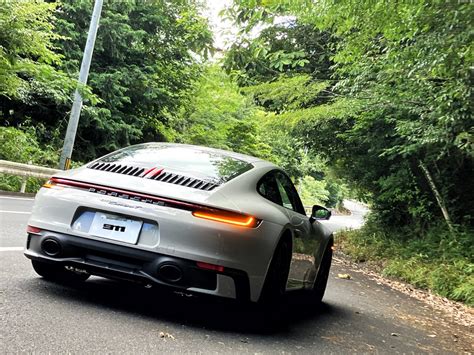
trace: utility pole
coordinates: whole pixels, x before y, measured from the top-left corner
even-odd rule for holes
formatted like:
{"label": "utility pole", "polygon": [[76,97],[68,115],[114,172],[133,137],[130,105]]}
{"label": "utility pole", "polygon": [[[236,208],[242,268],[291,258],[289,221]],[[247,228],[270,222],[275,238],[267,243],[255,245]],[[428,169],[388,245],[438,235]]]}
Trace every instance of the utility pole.
{"label": "utility pole", "polygon": [[[77,87],[74,94],[74,99],[63,147],[60,159],[59,168],[63,170],[68,170],[70,166],[72,153],[79,119],[83,101],[78,89]],[[94,47],[103,4],[103,0],[95,0],[95,2],[89,29],[86,45],[85,47],[78,80],[79,85],[86,85],[87,81]]]}

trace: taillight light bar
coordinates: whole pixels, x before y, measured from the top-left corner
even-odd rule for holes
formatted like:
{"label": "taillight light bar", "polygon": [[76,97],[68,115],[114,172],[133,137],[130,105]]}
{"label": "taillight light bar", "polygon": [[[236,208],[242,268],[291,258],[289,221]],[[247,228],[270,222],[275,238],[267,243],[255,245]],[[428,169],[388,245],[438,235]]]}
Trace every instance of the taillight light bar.
{"label": "taillight light bar", "polygon": [[219,210],[196,210],[192,212],[193,216],[204,219],[206,219],[233,225],[244,227],[254,228],[258,226],[259,221],[255,217],[238,213]]}
{"label": "taillight light bar", "polygon": [[46,188],[63,187],[73,187],[82,189],[86,189],[91,192],[143,202],[158,205],[187,210],[191,211],[195,217],[247,228],[255,228],[259,225],[261,221],[252,216],[236,212],[218,209],[208,206],[195,204],[183,201],[177,200],[125,190],[99,185],[60,178],[53,177],[42,186]]}

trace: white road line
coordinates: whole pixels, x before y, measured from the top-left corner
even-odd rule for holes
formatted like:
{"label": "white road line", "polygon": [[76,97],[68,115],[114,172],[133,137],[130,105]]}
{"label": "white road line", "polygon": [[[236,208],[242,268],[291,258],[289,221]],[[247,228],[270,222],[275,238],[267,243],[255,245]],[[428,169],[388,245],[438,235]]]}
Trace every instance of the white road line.
{"label": "white road line", "polygon": [[2,196],[0,196],[0,199],[5,199],[22,200],[33,201],[34,199],[35,198],[19,197]]}
{"label": "white road line", "polygon": [[31,212],[23,211],[14,211],[0,210],[0,213],[6,213],[21,214],[31,214]]}
{"label": "white road line", "polygon": [[0,252],[7,251],[23,251],[24,249],[24,247],[0,247]]}

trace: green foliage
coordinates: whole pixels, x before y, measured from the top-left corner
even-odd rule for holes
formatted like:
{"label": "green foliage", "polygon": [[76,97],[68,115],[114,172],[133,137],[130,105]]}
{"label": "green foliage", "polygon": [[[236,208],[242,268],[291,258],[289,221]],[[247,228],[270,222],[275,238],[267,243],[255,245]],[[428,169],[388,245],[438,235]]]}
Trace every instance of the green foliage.
{"label": "green foliage", "polygon": [[[88,105],[83,112],[79,126],[76,158],[88,159],[133,143],[152,140],[165,140],[169,134],[168,118],[171,112],[175,112],[183,103],[192,87],[193,80],[199,75],[200,69],[195,56],[207,50],[212,39],[205,20],[198,15],[195,1],[174,2],[156,1],[154,2],[106,2],[104,7],[90,71],[89,84],[95,92],[100,93],[101,102],[94,106]],[[60,45],[65,51],[64,67],[71,72],[77,72],[86,38],[92,5],[89,1],[66,1],[62,6],[64,13],[58,25],[59,31],[72,40],[61,41]]]}
{"label": "green foliage", "polygon": [[[410,2],[374,3],[346,1],[277,1],[255,2],[243,0],[235,2],[232,9],[245,35],[259,26],[270,26],[278,15],[293,15],[295,26],[310,26],[328,37],[319,37],[319,46],[302,39],[293,38],[295,49],[303,45],[307,54],[322,47],[330,56],[329,77],[318,72],[311,72],[311,82],[326,83],[327,87],[316,93],[314,98],[301,103],[290,99],[285,107],[280,104],[296,92],[293,82],[283,82],[277,91],[268,89],[278,84],[278,80],[256,85],[256,100],[279,114],[281,120],[292,123],[293,130],[302,145],[326,159],[334,171],[364,197],[369,197],[380,219],[388,226],[409,223],[425,228],[442,218],[441,204],[445,205],[453,222],[473,225],[474,186],[465,182],[472,179],[474,168],[472,149],[474,119],[472,114],[471,83],[471,67],[473,59],[472,35],[469,26],[474,13],[472,3]],[[235,52],[228,60],[236,63],[233,68],[244,68],[246,73],[261,81],[262,73],[253,73],[240,63],[243,56],[235,61]],[[286,77],[299,76],[299,70],[285,69]],[[318,64],[313,57],[304,67]],[[257,95],[262,86],[266,88],[262,93],[264,100]],[[267,57],[274,47],[266,45]],[[427,166],[429,176],[421,169],[421,165]],[[240,51],[246,54],[251,48],[247,46]],[[288,88],[287,97],[277,95],[284,92]],[[428,178],[433,181],[437,191],[428,182]],[[437,192],[440,196],[441,203],[435,197]]]}
{"label": "green foliage", "polygon": [[[474,54],[469,27],[474,11],[471,3],[422,2],[380,3],[373,4],[344,1],[337,3],[321,1],[303,9],[295,5],[293,9],[304,23],[313,23],[322,30],[331,28],[338,38],[334,60],[336,64],[336,76],[340,79],[336,87],[339,93],[357,100],[361,109],[353,123],[345,128],[345,132],[334,137],[347,144],[351,151],[342,150],[345,156],[339,161],[345,170],[355,165],[358,173],[370,165],[371,174],[348,175],[359,181],[364,188],[372,193],[376,208],[396,218],[387,221],[394,223],[408,220],[422,224],[436,220],[441,214],[432,190],[426,183],[426,179],[419,167],[421,162],[428,167],[452,218],[459,223],[473,223],[468,213],[474,205],[474,190],[464,182],[472,176],[474,164],[470,141],[473,127],[470,68]],[[317,141],[315,147],[322,147]],[[357,146],[365,149],[352,149]]]}
{"label": "green foliage", "polygon": [[[307,25],[289,18],[283,23],[276,22],[274,17],[280,13],[268,11],[264,6],[257,6],[256,1],[250,4],[245,1],[235,1],[234,6],[227,10],[227,18],[240,28],[239,36],[226,53],[224,66],[228,72],[232,72],[237,78],[239,83],[246,86],[271,81],[280,74],[307,74],[325,81],[330,78],[330,62],[332,40],[328,32],[318,30],[312,25]],[[255,26],[260,34],[255,38]],[[275,10],[279,11],[278,6]]]}
{"label": "green foliage", "polygon": [[[200,60],[208,55],[212,37],[205,20],[198,14],[200,4],[193,0],[170,2],[160,0],[151,2],[134,1],[118,2],[105,2],[93,55],[87,87],[80,88],[85,99],[79,124],[73,159],[78,160],[88,160],[129,144],[152,140],[159,141],[173,138],[174,131],[170,126],[170,119],[185,102],[201,72]],[[63,1],[58,6],[41,3],[14,2],[6,7],[13,14],[21,13],[21,8],[45,8],[43,17],[30,13],[31,18],[48,22],[37,29],[39,45],[46,41],[45,47],[52,57],[47,61],[52,71],[47,85],[38,85],[36,78],[43,78],[36,71],[31,89],[25,98],[8,96],[0,92],[2,125],[9,125],[14,127],[43,125],[46,129],[43,135],[37,131],[40,142],[51,142],[57,147],[61,147],[71,103],[69,99],[75,85],[64,85],[59,76],[63,72],[73,78],[77,78],[87,35],[93,4],[89,1]],[[28,22],[17,22],[3,21],[2,35],[12,33],[12,26],[16,24],[19,33],[29,33],[25,28],[32,25]],[[51,11],[56,8],[55,17],[51,16]],[[0,66],[0,77],[4,71]],[[41,54],[35,52],[35,59]],[[25,40],[31,46],[35,45]]]}
{"label": "green foliage", "polygon": [[[67,91],[72,84],[63,73],[57,70],[56,65],[60,63],[61,57],[56,51],[54,41],[61,37],[53,31],[54,13],[57,5],[41,2],[8,1],[1,4],[0,11],[0,96],[10,97],[23,101],[27,101],[30,92],[39,89],[45,89],[49,91],[57,90],[56,94],[63,100],[67,95]],[[47,85],[51,80],[60,84],[51,89]]]}
{"label": "green foliage", "polygon": [[323,81],[312,81],[312,78],[306,74],[291,76],[280,76],[274,81],[257,84],[243,89],[244,93],[252,95],[256,103],[268,110],[279,113],[287,111],[293,111],[310,105],[321,92],[327,88],[329,84]]}
{"label": "green foliage", "polygon": [[314,252],[317,248],[317,243],[315,240],[311,240],[307,239],[303,240],[302,238],[297,238],[294,240],[295,246],[294,244],[295,252],[298,253],[305,254],[310,256],[314,255]]}
{"label": "green foliage", "polygon": [[301,183],[301,198],[304,206],[313,206],[314,204],[325,205],[329,198],[329,192],[327,189],[327,182],[325,181],[315,179],[311,176],[305,176]]}
{"label": "green foliage", "polygon": [[34,129],[30,128],[24,131],[10,127],[0,127],[0,159],[3,160],[25,163],[32,163],[44,166],[54,166],[58,161],[58,153],[53,151],[52,147],[48,146],[40,146],[36,138],[36,133]]}
{"label": "green foliage", "polygon": [[268,156],[269,147],[262,143],[257,131],[257,125],[260,113],[251,100],[243,95],[234,81],[223,71],[217,66],[213,65],[207,67],[205,71],[197,83],[189,101],[182,109],[178,118],[174,122],[174,126],[178,128],[177,138],[184,143],[203,145],[223,149],[227,149],[256,156]]}
{"label": "green foliage", "polygon": [[472,35],[470,27],[474,11],[471,3],[453,2],[393,2],[389,4],[380,2],[375,5],[363,2],[355,4],[351,1],[332,2],[321,1],[301,11],[305,20],[323,28],[332,28],[340,39],[334,59],[337,64],[337,74],[345,79],[340,85],[345,91],[379,108],[394,108],[405,115],[397,115],[396,130],[401,137],[411,137],[389,149],[390,154],[412,155],[422,148],[429,150],[438,148],[437,144],[452,146],[457,136],[468,133],[473,124],[470,95],[470,67],[473,61]]}
{"label": "green foliage", "polygon": [[381,265],[381,270],[384,275],[397,278],[421,288],[429,289],[442,296],[455,300],[462,301],[470,305],[474,305],[474,261],[472,253],[474,246],[474,233],[473,229],[457,228],[455,241],[445,226],[436,226],[423,233],[406,227],[394,229],[388,232],[386,227],[378,224],[372,217],[362,229],[337,234],[336,241],[337,246],[356,261],[361,262],[369,261]]}
{"label": "green foliage", "polygon": [[[0,127],[0,160],[4,160],[25,163],[29,163],[42,166],[54,166],[58,163],[59,157],[58,153],[53,150],[51,146],[41,146],[36,139],[36,133],[32,128],[24,131],[9,127]],[[21,186],[22,178],[15,176],[0,174],[0,190],[15,191],[19,191]],[[26,192],[36,192],[44,181],[42,179],[28,178]]]}

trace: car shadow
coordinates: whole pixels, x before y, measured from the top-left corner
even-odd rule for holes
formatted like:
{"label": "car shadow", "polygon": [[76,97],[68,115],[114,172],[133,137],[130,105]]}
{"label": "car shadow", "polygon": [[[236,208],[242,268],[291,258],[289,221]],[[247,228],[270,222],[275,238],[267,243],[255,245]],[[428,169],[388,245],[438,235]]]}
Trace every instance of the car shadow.
{"label": "car shadow", "polygon": [[337,319],[339,321],[347,311],[337,306],[323,303],[318,306],[313,305],[308,300],[308,293],[300,291],[289,291],[280,306],[270,310],[266,310],[254,304],[242,303],[209,296],[178,294],[162,288],[153,287],[149,289],[139,285],[94,277],[86,282],[79,284],[58,284],[42,279],[36,284],[44,287],[34,287],[34,292],[44,293],[49,297],[53,297],[94,307],[101,307],[137,316],[155,319],[192,327],[230,332],[237,332],[249,334],[273,334],[291,332],[293,328],[301,326],[310,321],[312,327]]}

